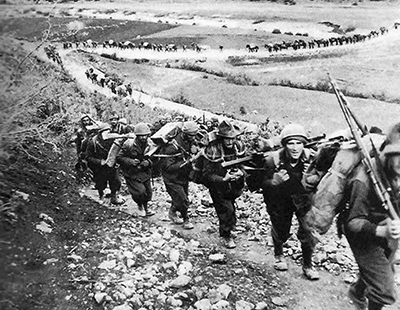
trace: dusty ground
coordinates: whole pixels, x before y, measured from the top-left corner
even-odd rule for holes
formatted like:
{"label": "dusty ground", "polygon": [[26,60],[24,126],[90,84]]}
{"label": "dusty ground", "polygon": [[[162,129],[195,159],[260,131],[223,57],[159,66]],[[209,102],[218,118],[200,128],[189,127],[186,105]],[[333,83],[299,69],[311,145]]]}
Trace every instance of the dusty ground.
{"label": "dusty ground", "polygon": [[[117,19],[122,16],[147,21],[183,24],[179,27],[147,36],[146,40],[175,40],[179,37],[196,38],[211,48],[200,55],[194,52],[170,54],[150,52],[116,51],[117,55],[129,59],[149,59],[153,61],[151,66],[130,63],[124,64],[100,58],[101,49],[89,50],[106,71],[114,71],[127,81],[131,81],[147,93],[168,99],[181,92],[197,107],[216,112],[222,111],[237,114],[240,106],[245,105],[249,111],[257,110],[258,114],[241,115],[243,119],[256,123],[270,117],[283,123],[297,121],[307,124],[311,133],[330,132],[344,126],[334,96],[326,93],[269,85],[270,81],[289,79],[297,84],[314,83],[324,78],[327,69],[345,85],[363,93],[385,94],[379,98],[400,99],[395,80],[398,80],[398,55],[394,52],[400,45],[398,32],[391,28],[389,35],[358,46],[340,48],[332,47],[325,51],[303,52],[305,59],[295,62],[290,61],[292,54],[270,59],[265,50],[250,58],[244,47],[246,42],[265,42],[278,39],[271,36],[270,31],[275,29],[306,32],[315,37],[326,37],[333,34],[318,21],[330,20],[341,24],[343,28],[354,26],[364,34],[383,25],[390,26],[397,17],[395,4],[361,3],[356,7],[348,3],[336,4],[307,3],[294,6],[272,5],[265,11],[262,3],[209,3],[206,7],[199,2],[186,3],[124,2],[111,4],[107,3],[82,3],[56,5],[56,10],[76,14]],[[232,277],[236,293],[240,296],[240,287],[247,287],[241,294],[252,302],[266,300],[270,309],[352,309],[346,294],[349,283],[345,282],[355,274],[344,268],[333,268],[332,273],[319,266],[322,278],[318,283],[304,280],[298,261],[291,259],[288,273],[276,273],[272,267],[272,249],[268,244],[268,231],[262,232],[260,241],[248,241],[254,231],[250,229],[238,234],[237,249],[228,251],[221,247],[215,228],[218,222],[211,208],[204,214],[196,211],[202,198],[207,200],[207,192],[196,186],[191,187],[192,212],[195,229],[188,232],[165,221],[168,200],[160,180],[155,180],[155,195],[152,206],[158,213],[153,218],[145,220],[140,217],[134,204],[124,192],[127,203],[121,208],[109,208],[109,204],[99,204],[90,184],[78,184],[73,176],[73,148],[68,148],[61,156],[55,156],[51,149],[39,144],[39,154],[47,159],[47,164],[38,164],[22,157],[21,162],[15,159],[0,167],[8,190],[17,189],[30,195],[29,201],[19,198],[23,220],[15,227],[2,226],[1,244],[1,277],[6,280],[0,285],[1,309],[87,309],[112,308],[110,304],[99,306],[91,298],[92,284],[81,285],[69,280],[77,273],[70,268],[70,253],[82,255],[88,263],[81,272],[95,281],[100,278],[97,267],[106,256],[98,247],[107,237],[113,246],[126,246],[118,236],[118,228],[125,225],[139,225],[151,231],[158,227],[170,229],[183,238],[199,240],[205,253],[222,252],[228,255],[228,264],[224,267],[211,267],[206,281],[225,281],[218,272],[236,268],[239,262],[255,272],[252,277]],[[385,127],[398,118],[399,106],[390,102],[352,98],[352,102],[366,123]],[[164,67],[166,63],[198,60],[207,60],[201,63],[204,68],[235,74],[248,74],[262,85],[254,87],[228,84],[225,79],[211,74]],[[72,51],[60,51],[69,71],[83,89],[93,91],[94,86],[82,78],[84,70],[91,65],[87,55]],[[265,215],[259,195],[251,194],[240,201],[240,223],[246,226],[249,220],[244,211],[248,205]],[[52,216],[56,224],[52,233],[42,234],[35,228],[41,212]],[[248,64],[236,67],[226,62],[229,56],[243,57]],[[338,253],[346,253],[346,244],[340,244],[333,229],[326,238],[338,243]],[[2,14],[9,17],[16,13],[15,7],[6,7]],[[298,245],[294,237],[286,251],[289,255]],[[282,297],[282,306],[272,302],[272,297]],[[35,6],[17,6],[18,15],[28,7]],[[34,7],[39,11],[44,11],[50,7],[45,5]],[[89,249],[81,249],[84,242],[89,242]],[[224,44],[224,52],[218,50],[218,44]],[[261,290],[262,295],[256,297],[253,292]],[[399,303],[387,309],[400,309]],[[204,258],[199,265],[210,263]],[[268,21],[253,25],[258,20]],[[41,49],[38,56],[45,57]],[[250,216],[250,223],[257,220]],[[129,16],[128,11],[137,12]]]}

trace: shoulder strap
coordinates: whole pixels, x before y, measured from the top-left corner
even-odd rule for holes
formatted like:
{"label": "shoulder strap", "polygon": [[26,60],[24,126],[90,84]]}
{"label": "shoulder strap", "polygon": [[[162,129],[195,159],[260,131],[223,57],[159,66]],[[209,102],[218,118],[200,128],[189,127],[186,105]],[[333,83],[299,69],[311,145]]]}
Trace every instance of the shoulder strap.
{"label": "shoulder strap", "polygon": [[279,167],[281,160],[280,158],[281,152],[282,151],[279,150],[272,152],[272,157],[274,164],[275,169]]}
{"label": "shoulder strap", "polygon": [[98,136],[96,135],[93,137],[94,147],[95,152],[97,152],[97,146],[102,149],[102,150],[107,151],[106,148],[105,149],[98,140]]}
{"label": "shoulder strap", "polygon": [[303,155],[303,160],[305,161],[309,161],[311,157],[311,150],[308,148],[304,148]]}
{"label": "shoulder strap", "polygon": [[94,152],[97,153],[97,146],[96,148],[97,144],[97,135],[95,135],[92,139],[94,148]]}
{"label": "shoulder strap", "polygon": [[223,161],[223,151],[222,154],[220,149],[219,151],[219,144],[215,143],[213,143],[209,145],[204,152],[204,153],[203,157],[209,161],[214,163]]}

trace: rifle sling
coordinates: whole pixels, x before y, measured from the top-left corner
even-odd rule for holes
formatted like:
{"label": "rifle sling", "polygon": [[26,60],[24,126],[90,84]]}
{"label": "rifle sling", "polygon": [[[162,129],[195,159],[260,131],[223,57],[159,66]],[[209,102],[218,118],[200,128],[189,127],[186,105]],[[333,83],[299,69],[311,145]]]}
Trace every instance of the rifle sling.
{"label": "rifle sling", "polygon": [[337,176],[342,179],[346,179],[347,177],[345,175],[338,171],[333,169],[334,168],[331,168],[327,171],[330,173]]}

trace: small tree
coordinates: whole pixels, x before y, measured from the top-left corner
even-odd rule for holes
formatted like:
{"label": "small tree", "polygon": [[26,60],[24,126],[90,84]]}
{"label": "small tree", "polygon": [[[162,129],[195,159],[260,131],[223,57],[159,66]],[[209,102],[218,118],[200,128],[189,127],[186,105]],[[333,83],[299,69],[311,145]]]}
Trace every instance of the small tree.
{"label": "small tree", "polygon": [[74,40],[75,42],[78,41],[76,35],[77,37],[77,33],[85,27],[84,23],[80,21],[73,21],[67,24],[67,28],[72,36],[74,37]]}

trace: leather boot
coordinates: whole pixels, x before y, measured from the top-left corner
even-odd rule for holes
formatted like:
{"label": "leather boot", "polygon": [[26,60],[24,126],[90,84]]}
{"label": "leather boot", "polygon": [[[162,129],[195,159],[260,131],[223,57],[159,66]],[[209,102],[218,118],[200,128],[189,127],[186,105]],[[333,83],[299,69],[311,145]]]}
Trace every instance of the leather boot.
{"label": "leather boot", "polygon": [[183,224],[183,219],[178,217],[177,212],[175,211],[171,208],[169,211],[168,215],[170,220],[175,224]]}
{"label": "leather boot", "polygon": [[379,304],[370,300],[368,302],[368,310],[379,310],[383,309],[384,305]]}
{"label": "leather boot", "polygon": [[187,217],[186,220],[185,218],[182,226],[182,227],[187,230],[190,230],[194,228],[194,226]]}
{"label": "leather boot", "polygon": [[349,298],[352,302],[356,310],[366,310],[368,306],[367,297],[366,299],[365,294],[366,293],[357,291],[357,282],[351,285],[348,292],[348,296]]}
{"label": "leather boot", "polygon": [[113,204],[119,205],[124,203],[124,200],[120,199],[117,195],[116,193],[111,193],[111,197],[110,201],[112,205]]}
{"label": "leather boot", "polygon": [[155,212],[151,210],[149,210],[147,202],[145,202],[144,204],[143,202],[143,207],[145,212],[145,216],[148,217],[149,217],[155,214]]}
{"label": "leather boot", "polygon": [[320,276],[318,272],[312,265],[312,259],[313,249],[310,245],[302,244],[302,248],[303,266],[303,273],[305,277],[309,280],[317,280],[321,277]]}
{"label": "leather boot", "polygon": [[102,190],[98,190],[99,198],[101,201],[104,197],[104,191]]}

